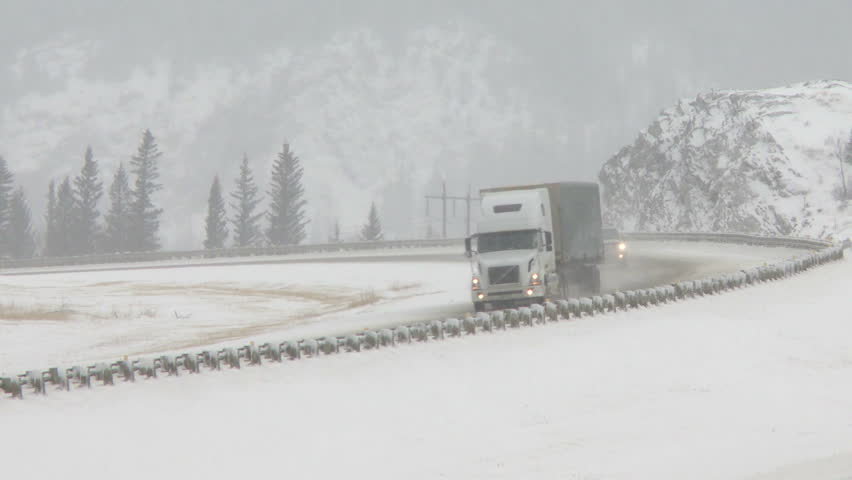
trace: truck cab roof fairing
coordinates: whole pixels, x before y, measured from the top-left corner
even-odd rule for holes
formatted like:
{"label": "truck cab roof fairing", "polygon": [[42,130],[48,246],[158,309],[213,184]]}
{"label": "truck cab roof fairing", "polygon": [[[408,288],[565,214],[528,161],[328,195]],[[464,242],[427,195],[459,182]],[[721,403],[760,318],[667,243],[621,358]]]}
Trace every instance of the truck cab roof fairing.
{"label": "truck cab roof fairing", "polygon": [[478,223],[480,233],[485,233],[514,230],[541,229],[551,231],[550,213],[546,210],[549,205],[548,193],[546,188],[522,191],[483,192],[481,204],[481,217]]}

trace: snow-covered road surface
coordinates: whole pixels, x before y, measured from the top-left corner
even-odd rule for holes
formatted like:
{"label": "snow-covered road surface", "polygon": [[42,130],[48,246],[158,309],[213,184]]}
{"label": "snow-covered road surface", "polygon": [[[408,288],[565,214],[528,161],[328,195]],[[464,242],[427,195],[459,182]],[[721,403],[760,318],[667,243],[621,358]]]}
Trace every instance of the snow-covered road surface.
{"label": "snow-covered road surface", "polygon": [[90,478],[254,478],[272,475],[301,478],[382,478],[758,479],[777,478],[819,480],[849,478],[852,449],[852,323],[849,291],[852,263],[848,258],[785,280],[663,306],[445,341],[208,374],[168,378],[27,399],[0,401],[0,445],[8,478],[64,478],[80,474]]}
{"label": "snow-covered road surface", "polygon": [[[125,271],[111,270],[0,277],[0,372],[19,373],[29,369],[116,359],[169,351],[191,351],[254,340],[259,342],[347,333],[363,329],[459,316],[471,310],[468,290],[470,271],[466,260],[461,254],[451,255],[445,249],[414,256],[341,258],[312,262],[283,260],[270,264],[234,264],[173,268],[148,268]],[[801,250],[675,242],[638,242],[630,244],[630,262],[626,269],[613,265],[603,267],[602,282],[607,290],[640,288],[733,271],[760,263],[803,254]]]}

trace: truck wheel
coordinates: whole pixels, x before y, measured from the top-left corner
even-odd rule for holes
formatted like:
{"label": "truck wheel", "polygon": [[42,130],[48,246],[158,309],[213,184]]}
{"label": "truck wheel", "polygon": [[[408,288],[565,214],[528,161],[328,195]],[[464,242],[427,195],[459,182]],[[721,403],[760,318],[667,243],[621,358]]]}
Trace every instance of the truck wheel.
{"label": "truck wheel", "polygon": [[483,302],[474,302],[474,308],[475,312],[479,313],[480,312],[484,312],[485,310],[485,303]]}

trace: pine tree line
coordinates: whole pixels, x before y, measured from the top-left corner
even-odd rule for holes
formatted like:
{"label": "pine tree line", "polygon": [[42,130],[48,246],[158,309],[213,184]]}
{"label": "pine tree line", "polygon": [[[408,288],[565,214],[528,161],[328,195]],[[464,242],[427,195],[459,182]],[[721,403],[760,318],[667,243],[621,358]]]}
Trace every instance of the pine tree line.
{"label": "pine tree line", "polygon": [[[258,195],[259,190],[254,180],[247,157],[243,156],[235,183],[235,190],[230,194],[232,201],[229,206],[233,212],[230,222],[234,236],[232,244],[237,247],[255,246],[260,244],[277,245],[293,245],[301,243],[306,238],[305,200],[302,179],[304,172],[299,158],[290,148],[289,144],[285,143],[272,164],[269,187],[266,193],[269,205],[266,213],[255,213],[261,199]],[[214,176],[208,199],[208,211],[205,221],[206,238],[204,242],[204,248],[222,248],[226,243],[228,232],[225,207],[218,176]],[[360,239],[364,241],[378,241],[384,238],[377,206],[372,202],[367,219],[360,232]],[[339,221],[335,220],[329,242],[337,243],[342,241]],[[261,233],[260,222],[266,216],[267,227]]]}
{"label": "pine tree line", "polygon": [[[243,156],[235,182],[235,189],[230,195],[232,201],[229,205],[233,213],[228,222],[218,176],[214,177],[208,197],[208,212],[205,218],[205,248],[221,248],[227,243],[228,223],[233,229],[233,246],[238,247],[256,246],[261,244],[274,245],[293,245],[301,243],[306,238],[306,227],[304,189],[302,179],[304,172],[300,159],[291,149],[289,144],[285,143],[273,162],[270,174],[269,187],[266,192],[269,204],[266,212],[256,212],[261,200],[247,157]],[[376,205],[372,202],[366,222],[360,230],[360,239],[366,241],[378,241],[383,239],[382,225]],[[342,241],[340,225],[336,219],[329,241],[335,243]],[[260,222],[265,216],[267,223],[266,229],[261,230]]]}
{"label": "pine tree line", "polygon": [[[284,143],[282,149],[272,164],[269,187],[266,193],[269,205],[266,212],[257,211],[261,201],[247,156],[243,155],[234,189],[230,194],[232,215],[228,220],[218,176],[214,177],[208,198],[208,211],[205,221],[206,237],[204,243],[205,248],[221,248],[227,243],[228,223],[233,229],[233,246],[244,247],[263,245],[293,245],[301,243],[305,239],[307,222],[305,215],[306,202],[302,180],[303,170],[300,160],[290,148],[290,144]],[[265,218],[267,222],[266,228],[261,228],[261,221]]]}
{"label": "pine tree line", "polygon": [[108,253],[155,250],[159,248],[159,218],[163,210],[155,206],[153,196],[160,188],[157,161],[161,155],[152,132],[146,128],[136,153],[130,160],[131,172],[135,177],[133,187],[124,164],[120,162],[108,191],[109,207],[101,222],[100,202],[104,194],[104,185],[100,177],[100,169],[91,147],[87,147],[80,172],[72,179],[67,175],[58,185],[52,180],[48,187],[45,221],[46,225],[43,256],[67,256]]}
{"label": "pine tree line", "polygon": [[[48,182],[44,243],[41,254],[45,256],[63,256],[156,250],[160,248],[159,229],[163,209],[157,206],[155,196],[160,189],[158,163],[162,155],[150,130],[145,130],[135,154],[130,157],[128,169],[122,161],[113,174],[109,188],[105,191],[98,162],[91,147],[86,148],[79,174]],[[239,247],[266,245],[294,245],[305,241],[307,224],[303,180],[304,170],[298,157],[286,142],[272,163],[266,198],[268,205],[264,212],[260,207],[263,200],[254,178],[247,156],[243,155],[228,203],[219,176],[214,177],[208,196],[208,209],[205,221],[205,248],[222,248],[229,244]],[[36,243],[29,206],[23,190],[15,186],[14,177],[4,158],[0,157],[0,255],[23,258],[35,255]],[[360,231],[362,240],[380,240],[383,235],[376,205],[372,203],[367,222]],[[335,222],[334,241],[342,241],[339,223]],[[106,196],[107,211],[102,214],[100,206]],[[229,232],[234,236],[229,243]]]}

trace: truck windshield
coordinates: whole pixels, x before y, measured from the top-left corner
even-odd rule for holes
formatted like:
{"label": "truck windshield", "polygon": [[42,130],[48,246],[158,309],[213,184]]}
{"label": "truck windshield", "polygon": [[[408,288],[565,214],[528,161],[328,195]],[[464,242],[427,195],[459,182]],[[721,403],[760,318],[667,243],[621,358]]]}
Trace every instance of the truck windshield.
{"label": "truck windshield", "polygon": [[478,239],[478,251],[481,253],[509,250],[520,250],[539,249],[540,235],[537,230],[522,230],[520,231],[509,231],[479,234]]}

